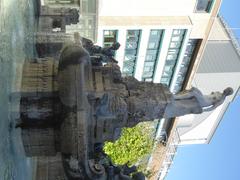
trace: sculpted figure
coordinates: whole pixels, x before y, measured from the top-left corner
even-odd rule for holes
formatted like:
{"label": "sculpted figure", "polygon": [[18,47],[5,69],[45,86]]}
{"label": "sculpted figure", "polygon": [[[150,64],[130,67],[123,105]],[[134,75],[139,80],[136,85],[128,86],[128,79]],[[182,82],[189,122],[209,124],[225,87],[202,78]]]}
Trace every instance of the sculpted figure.
{"label": "sculpted figure", "polygon": [[180,116],[187,114],[197,114],[201,113],[205,111],[209,111],[213,110],[223,103],[226,97],[232,94],[233,92],[232,88],[227,88],[222,92],[224,93],[218,92],[213,92],[209,95],[204,95],[196,88],[194,87],[189,90],[186,90],[179,93],[175,95],[174,94],[171,101],[167,106],[164,115],[165,118],[170,118]]}
{"label": "sculpted figure", "polygon": [[[28,156],[53,156],[60,152],[61,160],[65,174],[70,179],[122,180],[127,179],[139,180],[144,179],[143,174],[137,173],[131,177],[130,174],[136,170],[135,167],[130,168],[114,166],[111,162],[105,163],[100,159],[106,159],[106,155],[102,150],[103,143],[106,141],[115,141],[120,136],[122,127],[132,127],[140,122],[153,120],[163,118],[171,118],[188,114],[198,114],[206,111],[210,111],[222,104],[226,97],[233,93],[232,88],[226,88],[222,93],[218,92],[214,92],[209,95],[204,95],[196,88],[192,88],[176,94],[171,93],[168,87],[161,83],[141,82],[133,77],[122,77],[120,69],[114,57],[114,51],[120,47],[120,43],[115,43],[110,47],[104,48],[94,45],[92,41],[85,38],[81,38],[81,43],[72,44],[63,49],[59,60],[56,64],[49,60],[34,62],[29,62],[24,68],[22,89],[26,92],[22,92],[20,104],[21,115],[21,122],[15,127],[21,127],[25,151]],[[44,72],[49,68],[48,74],[39,74],[39,72]],[[41,84],[46,88],[40,91]],[[34,80],[37,83],[28,83]],[[31,74],[35,69],[37,73]],[[52,75],[52,69],[56,69]]]}

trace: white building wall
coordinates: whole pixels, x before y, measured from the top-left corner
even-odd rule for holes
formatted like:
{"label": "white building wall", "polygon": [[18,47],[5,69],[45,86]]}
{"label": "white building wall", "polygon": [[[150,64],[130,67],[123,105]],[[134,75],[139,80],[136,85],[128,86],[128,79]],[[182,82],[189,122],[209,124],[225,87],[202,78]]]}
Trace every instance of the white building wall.
{"label": "white building wall", "polygon": [[[134,77],[139,80],[142,80],[143,69],[146,56],[146,51],[147,49],[150,32],[153,29],[157,29],[164,30],[163,38],[161,42],[160,51],[158,59],[156,63],[156,73],[154,74],[153,81],[155,83],[159,83],[161,79],[162,73],[165,63],[169,46],[171,40],[172,34],[173,29],[185,29],[187,30],[187,34],[185,36],[184,41],[181,48],[181,53],[178,60],[179,62],[176,67],[176,71],[175,76],[177,76],[185,51],[191,30],[191,26],[187,25],[183,26],[158,26],[160,25],[152,26],[136,26],[132,25],[134,26],[100,26],[98,30],[97,44],[101,46],[103,45],[103,31],[106,30],[118,30],[117,40],[121,45],[118,51],[117,50],[116,59],[118,60],[118,64],[122,70],[123,66],[124,56],[125,53],[126,39],[127,30],[141,30],[140,45],[138,51],[138,56],[136,64],[135,74]],[[174,78],[174,83],[176,80],[176,78]]]}
{"label": "white building wall", "polygon": [[123,67],[124,55],[125,53],[124,52],[126,45],[126,39],[127,33],[127,29],[121,28],[123,29],[119,29],[117,37],[118,39],[118,41],[121,45],[119,49],[116,53],[116,58],[118,61],[118,66],[119,64],[121,71]]}
{"label": "white building wall", "polygon": [[192,30],[190,36],[190,38],[195,39],[200,39],[204,38],[209,21],[211,17],[211,14],[207,13],[194,13],[190,15],[190,17],[192,24]]}
{"label": "white building wall", "polygon": [[[217,127],[221,120],[224,113],[227,109],[229,104],[233,99],[235,95],[239,88],[240,70],[240,56],[236,53],[236,49],[231,44],[231,39],[225,28],[226,28],[217,17],[214,23],[210,35],[208,44],[206,47],[206,51],[203,57],[203,66],[200,65],[200,69],[195,76],[193,82],[192,81],[193,86],[198,87],[204,94],[208,94],[214,91],[223,91],[227,87],[232,87],[235,93],[229,97],[227,97],[223,105],[211,112],[207,112],[197,115],[192,115],[190,116],[192,120],[186,120],[190,117],[186,116],[180,117],[180,120],[178,122],[178,129],[181,139],[181,144],[194,144],[209,143]],[[220,50],[217,48],[221,48]],[[227,58],[232,57],[229,59]]]}
{"label": "white building wall", "polygon": [[[203,13],[205,12],[196,13],[195,11],[197,0],[180,0],[182,1],[176,0],[150,0],[146,1],[132,0],[122,0],[117,2],[110,0],[99,0],[99,18],[104,17],[118,17],[118,19],[122,17],[127,17],[131,18],[136,17],[168,17],[168,19],[171,17],[175,19],[175,22],[171,22],[171,25],[176,25],[181,22],[183,17],[188,17],[192,26],[192,30],[190,36],[192,38],[203,38],[205,35],[207,26],[211,17],[211,13]],[[162,21],[167,24],[169,22]],[[121,22],[124,24],[124,21]]]}
{"label": "white building wall", "polygon": [[214,20],[213,28],[210,34],[209,40],[215,40],[220,41],[231,40],[225,29],[226,28],[228,27],[223,27],[221,21],[220,23],[220,19],[218,18],[216,18],[215,22]]}
{"label": "white building wall", "polygon": [[[103,30],[118,30],[118,36],[117,40],[121,45],[120,49],[117,51],[116,58],[119,62],[119,65],[122,70],[123,65],[125,50],[127,30],[135,29],[136,30],[141,30],[141,34],[140,45],[138,51],[138,57],[135,70],[135,76],[138,80],[142,79],[143,70],[150,31],[152,29],[163,29],[164,33],[160,49],[160,53],[158,58],[154,75],[153,82],[158,83],[160,82],[172,34],[173,29],[187,29],[187,33],[184,40],[170,88],[172,91],[177,79],[177,75],[181,65],[187,44],[189,39],[201,39],[206,38],[206,31],[212,13],[196,13],[194,12],[197,0],[167,0],[169,1],[161,0],[150,0],[146,1],[132,0],[123,0],[118,2],[110,0],[99,0],[99,24],[97,41],[99,45],[103,45]],[[193,122],[194,116],[190,115],[189,117],[182,117],[182,124],[179,124],[179,132],[182,132],[181,140],[190,142],[188,137],[190,137],[197,142],[206,143],[211,137],[212,132],[215,131],[210,127],[214,127],[218,122],[217,118],[213,119],[213,115],[209,116],[209,120],[203,121],[197,125]],[[188,126],[192,126],[191,130],[186,133],[183,129]],[[226,40],[226,35],[224,31],[219,31],[215,34],[225,35]],[[204,86],[197,85],[205,94]],[[216,117],[217,112],[221,112],[219,107],[214,113]],[[219,23],[217,21],[214,25],[220,27]],[[212,86],[205,86],[209,90]],[[206,79],[202,79],[205,84]],[[152,20],[152,22],[148,22],[147,20]],[[144,22],[141,24],[141,20]],[[203,128],[203,131],[199,130]],[[200,131],[203,132],[199,134]]]}
{"label": "white building wall", "polygon": [[[223,105],[220,106],[211,112],[205,112],[201,114],[183,116],[179,118],[178,123],[178,131],[180,135],[180,145],[189,144],[196,144],[209,143],[216,129],[222,118],[222,116],[227,109],[228,105],[234,98],[234,94],[228,97],[227,97]],[[230,72],[226,73],[222,73],[197,73],[193,81],[193,85],[201,90],[203,94],[209,94],[213,91],[223,91],[227,87],[233,87],[235,94],[240,86],[238,82],[240,78],[240,72]]]}
{"label": "white building wall", "polygon": [[156,73],[154,74],[153,81],[155,83],[159,83],[161,79],[162,74],[165,63],[165,62],[167,55],[169,47],[169,46],[171,39],[173,29],[169,28],[170,29],[165,29],[164,36],[162,42],[162,44],[160,54],[158,58],[158,60],[156,66]]}
{"label": "white building wall", "polygon": [[198,1],[194,0],[180,0],[182,1],[176,0],[128,0],[114,1],[112,0],[99,0],[99,16],[188,16],[188,15],[193,13],[195,8],[196,2]]}
{"label": "white building wall", "polygon": [[[193,144],[203,144],[208,143],[210,137],[209,136],[214,129],[213,130],[214,125],[219,123],[218,118],[218,117],[223,109],[224,111],[224,106],[222,105],[217,108],[205,119],[198,125],[189,131],[180,136],[180,145]],[[181,121],[185,122],[184,121],[185,117],[184,116],[179,118],[179,122],[181,122],[179,125],[183,123]],[[194,115],[191,120],[192,122],[193,123],[189,125],[193,125],[194,123]],[[181,130],[181,127],[178,127],[178,131],[182,131]],[[180,133],[182,132],[178,132]]]}
{"label": "white building wall", "polygon": [[173,29],[188,29],[179,59],[174,78],[173,79],[172,84],[176,83],[177,74],[181,64],[186,47],[189,38],[198,39],[205,38],[206,29],[208,24],[211,13],[196,13],[195,10],[197,0],[156,0],[141,1],[137,0],[122,0],[117,2],[110,0],[99,0],[98,15],[99,21],[97,41],[99,45],[103,45],[103,30],[118,30],[118,37],[117,41],[121,44],[121,48],[117,51],[116,58],[119,62],[119,65],[121,69],[123,68],[126,40],[126,31],[132,29],[138,29],[142,31],[138,56],[138,59],[136,63],[135,76],[138,80],[142,79],[143,70],[147,47],[148,43],[149,33],[151,29],[161,29],[165,30],[158,59],[155,69],[156,73],[154,73],[153,82],[159,83],[161,78],[172,34],[171,35]]}
{"label": "white building wall", "polygon": [[147,46],[148,46],[148,42],[150,31],[150,29],[142,29],[141,37],[140,42],[140,44],[138,52],[138,56],[136,64],[135,74],[134,77],[140,81],[142,80],[142,76],[143,72],[144,64],[146,56]]}

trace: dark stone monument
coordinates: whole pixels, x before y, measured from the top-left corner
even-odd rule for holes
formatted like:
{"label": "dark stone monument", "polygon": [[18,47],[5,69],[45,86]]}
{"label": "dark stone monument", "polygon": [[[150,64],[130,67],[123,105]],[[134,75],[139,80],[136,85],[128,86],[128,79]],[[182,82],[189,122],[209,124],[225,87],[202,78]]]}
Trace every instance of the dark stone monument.
{"label": "dark stone monument", "polygon": [[41,6],[40,9],[40,13],[38,19],[38,26],[36,36],[36,49],[39,57],[54,56],[58,56],[60,51],[63,47],[63,43],[70,39],[70,38],[69,34],[66,34],[66,31],[67,25],[71,25],[79,23],[79,10],[78,10],[74,8],[62,8],[64,7],[53,8],[46,6]]}
{"label": "dark stone monument", "polygon": [[[114,166],[102,150],[102,146],[105,141],[114,141],[119,138],[122,127],[133,127],[140,122],[163,118],[170,118],[192,113],[200,113],[214,109],[221,104],[228,95],[232,94],[232,89],[228,88],[222,93],[216,92],[204,97],[198,89],[194,88],[179,93],[174,96],[165,85],[148,82],[140,82],[133,77],[122,77],[117,61],[113,57],[114,51],[118,49],[120,45],[116,42],[113,46],[106,48],[96,46],[88,39],[82,38],[80,43],[66,46],[62,51],[59,61],[54,61],[49,58],[39,59],[34,62],[26,62],[24,66],[21,101],[21,122],[16,126],[22,128],[23,143],[27,156],[44,156],[59,157],[54,166],[58,167],[61,161],[65,174],[61,179],[97,179],[101,180],[134,179],[145,179],[141,173],[136,173],[134,176],[130,177],[131,172],[136,172],[136,167]],[[50,180],[56,177],[49,177]]]}

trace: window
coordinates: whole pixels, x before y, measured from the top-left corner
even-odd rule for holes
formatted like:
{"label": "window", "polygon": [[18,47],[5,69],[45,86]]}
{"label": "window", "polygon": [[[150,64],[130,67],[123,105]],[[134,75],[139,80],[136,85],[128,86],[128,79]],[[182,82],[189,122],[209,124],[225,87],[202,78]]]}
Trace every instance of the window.
{"label": "window", "polygon": [[167,56],[167,60],[175,60],[177,56],[177,54],[168,54]]}
{"label": "window", "polygon": [[144,64],[144,69],[142,77],[143,81],[152,81],[153,79],[154,72],[156,63],[158,57],[160,45],[162,38],[163,34],[163,30],[159,30],[155,29],[157,30],[151,30],[149,36],[148,44],[147,48],[148,47],[146,52],[146,56]]}
{"label": "window", "polygon": [[150,34],[152,35],[150,36],[155,36],[159,34],[159,30],[151,30]]}
{"label": "window", "polygon": [[173,38],[172,36],[172,41],[179,41],[181,38],[181,36],[174,36]]}
{"label": "window", "polygon": [[165,82],[163,83],[169,82],[169,78],[165,77],[163,77],[162,79],[161,77],[161,82]]}
{"label": "window", "polygon": [[183,59],[182,65],[183,64],[184,65],[188,65],[190,62],[190,57],[185,55]]}
{"label": "window", "polygon": [[148,47],[150,49],[155,49],[157,45],[157,43],[153,42],[149,42]]}
{"label": "window", "polygon": [[176,62],[175,59],[173,60],[166,60],[165,65],[170,65],[174,66]]}
{"label": "window", "polygon": [[164,69],[164,71],[171,71],[173,67],[171,66],[165,66]]}
{"label": "window", "polygon": [[149,66],[145,66],[144,69],[145,72],[150,71],[153,69]]}
{"label": "window", "polygon": [[163,77],[171,77],[172,73],[172,71],[164,71],[163,73]]}
{"label": "window", "polygon": [[175,70],[175,66],[178,60],[179,55],[180,51],[184,38],[186,30],[184,29],[174,29],[172,33],[172,36],[169,47],[166,59],[161,80],[161,83],[163,83],[167,85],[170,85],[174,70]]}
{"label": "window", "polygon": [[149,54],[153,55],[157,54],[158,50],[156,50],[148,49],[147,52],[147,54]]}
{"label": "window", "polygon": [[154,80],[151,78],[145,78],[144,81],[148,82],[152,82]]}
{"label": "window", "polygon": [[125,55],[123,65],[123,76],[133,76],[134,74],[136,63],[136,62],[138,51],[139,44],[140,40],[140,36],[141,32],[140,30],[128,30],[127,33],[126,42]]}
{"label": "window", "polygon": [[178,54],[179,53],[179,49],[169,49],[168,52],[168,54]]}
{"label": "window", "polygon": [[214,2],[214,0],[197,0],[197,4],[196,7],[195,12],[210,12],[212,8],[212,6]]}
{"label": "window", "polygon": [[194,54],[194,52],[198,44],[199,40],[197,39],[189,39],[186,49],[183,59],[183,60],[180,66],[180,69],[177,75],[177,80],[175,86],[174,84],[173,92],[176,93],[181,90],[183,82],[184,82],[188,69],[189,66],[192,58]]}
{"label": "window", "polygon": [[155,57],[154,56],[149,54],[150,55],[146,55],[146,61],[154,61]]}
{"label": "window", "polygon": [[181,46],[181,42],[171,42],[170,44],[170,48],[179,48]]}
{"label": "window", "polygon": [[182,76],[178,76],[177,79],[178,82],[182,82],[184,78]]}
{"label": "window", "polygon": [[140,30],[128,30],[127,35],[127,37],[137,37],[138,38],[140,34]]}
{"label": "window", "polygon": [[145,77],[151,77],[153,74],[153,72],[151,71],[147,72],[144,72],[143,75]]}
{"label": "window", "polygon": [[127,49],[126,47],[125,52],[125,56],[129,56],[130,55],[136,57],[137,51],[136,49]]}
{"label": "window", "polygon": [[104,30],[104,34],[103,32],[104,36],[104,39],[103,46],[106,47],[110,46],[117,41],[117,30]]}
{"label": "window", "polygon": [[127,54],[125,56],[125,60],[128,60],[126,61],[131,60],[135,60],[135,55]]}
{"label": "window", "polygon": [[168,87],[170,83],[170,79],[167,77],[162,77],[160,82],[163,84],[167,85]]}
{"label": "window", "polygon": [[188,44],[186,49],[186,53],[191,54],[192,50],[193,51],[194,48],[195,47],[190,44]]}
{"label": "window", "polygon": [[155,62],[145,62],[145,64],[143,65],[148,66],[153,66]]}
{"label": "window", "polygon": [[134,70],[132,66],[127,66],[125,63],[125,67],[124,65],[123,70],[124,72],[132,75],[133,70]]}
{"label": "window", "polygon": [[183,35],[185,32],[185,30],[180,29],[177,29],[173,30],[173,36],[178,35]]}
{"label": "window", "polygon": [[109,37],[114,37],[115,35],[115,31],[109,30],[105,30],[104,33],[104,37],[111,36]]}
{"label": "window", "polygon": [[136,49],[137,47],[137,43],[135,42],[127,42],[126,44],[126,48],[129,49]]}
{"label": "window", "polygon": [[88,2],[88,11],[89,13],[93,13],[96,12],[96,3],[94,3],[94,0],[87,0]]}

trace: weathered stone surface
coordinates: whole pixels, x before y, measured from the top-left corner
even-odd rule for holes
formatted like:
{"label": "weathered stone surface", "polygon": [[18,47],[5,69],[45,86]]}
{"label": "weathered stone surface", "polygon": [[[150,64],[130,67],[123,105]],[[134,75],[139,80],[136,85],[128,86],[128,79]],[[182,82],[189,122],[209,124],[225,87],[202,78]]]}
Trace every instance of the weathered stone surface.
{"label": "weathered stone surface", "polygon": [[[227,89],[222,93],[217,92],[207,96],[202,95],[200,91],[195,88],[173,95],[165,85],[148,82],[140,82],[132,77],[122,77],[119,67],[113,57],[113,51],[119,48],[119,44],[115,43],[113,47],[103,48],[96,46],[89,40],[83,39],[83,47],[77,43],[63,48],[59,63],[39,59],[34,63],[26,63],[23,74],[23,91],[21,101],[21,117],[22,123],[18,125],[23,128],[23,140],[27,156],[52,156],[58,152],[62,153],[62,158],[66,176],[70,179],[131,179],[124,167],[118,167],[111,165],[111,161],[100,161],[107,157],[102,151],[102,146],[105,141],[113,141],[119,138],[122,127],[131,127],[143,121],[150,121],[161,118],[170,118],[191,113],[199,113],[216,108],[222,103],[227,95],[231,94],[231,89]],[[143,177],[139,174],[136,179]]]}

